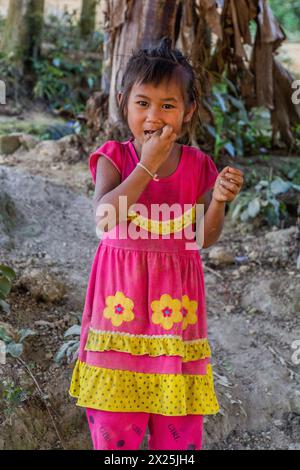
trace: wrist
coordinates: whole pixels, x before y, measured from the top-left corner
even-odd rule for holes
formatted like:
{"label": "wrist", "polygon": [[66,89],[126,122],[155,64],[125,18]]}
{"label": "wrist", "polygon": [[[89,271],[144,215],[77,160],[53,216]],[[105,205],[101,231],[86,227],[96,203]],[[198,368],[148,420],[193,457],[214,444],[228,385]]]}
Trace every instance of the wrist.
{"label": "wrist", "polygon": [[212,200],[211,202],[215,205],[219,207],[225,207],[227,201],[225,201],[217,199],[213,196],[212,195]]}
{"label": "wrist", "polygon": [[137,164],[135,168],[135,172],[136,171],[140,172],[141,175],[142,173],[145,177],[146,178],[150,180],[152,178],[150,174],[143,168],[139,165]]}
{"label": "wrist", "polygon": [[141,159],[140,162],[141,163],[152,173],[154,174],[157,173],[157,172],[159,168],[156,167],[158,166],[153,166],[153,164],[152,164],[146,160]]}

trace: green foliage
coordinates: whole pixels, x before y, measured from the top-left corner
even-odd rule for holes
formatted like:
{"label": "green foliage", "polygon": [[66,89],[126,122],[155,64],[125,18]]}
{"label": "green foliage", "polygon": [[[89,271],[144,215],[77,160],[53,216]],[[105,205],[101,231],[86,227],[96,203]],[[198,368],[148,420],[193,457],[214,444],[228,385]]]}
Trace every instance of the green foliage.
{"label": "green foliage", "polygon": [[0,265],[0,309],[2,308],[7,314],[9,311],[9,305],[5,300],[6,298],[9,294],[11,290],[12,284],[13,279],[16,277],[14,270],[5,265]]}
{"label": "green foliage", "polygon": [[67,363],[73,362],[76,358],[78,354],[79,349],[80,339],[81,325],[74,325],[65,332],[64,337],[73,336],[78,337],[75,339],[66,341],[62,345],[54,358],[55,362],[60,363],[66,355]]}
{"label": "green foliage", "polygon": [[[80,36],[80,31],[74,15],[66,12],[61,19],[53,16],[49,18],[48,22],[45,26],[44,42],[48,45],[49,50],[45,56],[33,62],[34,68],[37,78],[36,84],[34,88],[34,97],[43,99],[47,101],[52,109],[62,109],[72,114],[76,114],[83,111],[87,100],[92,92],[100,89],[101,79],[101,60],[100,52],[102,40],[102,35],[99,33],[94,33],[84,42]],[[99,55],[99,61],[88,56],[89,52],[94,52]]]}
{"label": "green foliage", "polygon": [[[209,133],[215,140],[214,155],[217,160],[221,153],[227,152],[231,157],[242,156],[250,152],[257,152],[262,147],[268,147],[270,143],[270,138],[267,120],[255,110],[248,114],[242,99],[239,97],[234,84],[224,77],[223,82],[213,86],[211,98],[207,104],[214,116],[215,126],[207,125],[206,128]],[[257,124],[259,120],[263,121],[263,126]]]}
{"label": "green foliage", "polygon": [[274,14],[285,31],[289,39],[299,40],[300,36],[300,0],[269,0],[269,3]]}
{"label": "green foliage", "polygon": [[13,98],[16,103],[22,97],[22,75],[20,67],[18,67],[13,59],[13,56],[4,53],[0,51],[0,78],[5,82],[6,88],[6,94],[7,98]]}
{"label": "green foliage", "polygon": [[0,330],[0,340],[4,341],[5,345],[5,352],[13,357],[17,358],[21,356],[23,352],[23,343],[25,339],[29,336],[35,335],[37,333],[36,332],[32,330],[27,328],[25,329],[20,329],[18,332],[18,337],[16,341],[13,340],[7,333],[5,329],[6,328],[1,327]]}
{"label": "green foliage", "polygon": [[230,218],[234,221],[249,222],[259,216],[261,220],[271,226],[274,225],[279,226],[281,220],[286,218],[287,212],[286,206],[284,202],[277,199],[278,195],[285,193],[291,189],[293,189],[300,192],[300,186],[290,181],[284,181],[282,178],[278,177],[272,180],[261,180],[255,185],[254,189],[242,192],[237,196],[235,200],[231,203],[228,214]]}
{"label": "green foliage", "polygon": [[14,408],[19,406],[30,397],[31,393],[30,391],[26,391],[16,384],[12,379],[6,379],[2,381],[0,389],[0,401],[1,405],[5,407],[4,412],[5,416],[8,417],[13,413]]}

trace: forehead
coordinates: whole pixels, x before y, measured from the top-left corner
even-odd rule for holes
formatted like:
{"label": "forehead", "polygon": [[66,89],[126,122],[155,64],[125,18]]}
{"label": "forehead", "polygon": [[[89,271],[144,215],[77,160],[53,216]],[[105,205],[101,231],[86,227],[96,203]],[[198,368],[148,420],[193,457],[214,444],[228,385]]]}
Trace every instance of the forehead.
{"label": "forehead", "polygon": [[178,82],[174,79],[162,82],[157,85],[155,85],[152,83],[143,84],[135,83],[132,88],[131,93],[131,97],[135,97],[137,95],[142,95],[146,96],[151,99],[156,100],[162,100],[168,98],[175,98],[179,102],[183,101],[182,91],[180,86]]}

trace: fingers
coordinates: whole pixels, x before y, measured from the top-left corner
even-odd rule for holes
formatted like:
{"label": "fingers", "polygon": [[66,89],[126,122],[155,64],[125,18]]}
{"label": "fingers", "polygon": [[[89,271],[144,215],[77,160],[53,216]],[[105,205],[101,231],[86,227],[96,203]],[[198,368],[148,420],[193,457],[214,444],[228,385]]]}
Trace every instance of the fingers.
{"label": "fingers", "polygon": [[240,188],[240,185],[226,181],[226,180],[221,178],[219,181],[219,185],[223,188],[228,191],[234,195],[235,195],[239,192]]}
{"label": "fingers", "polygon": [[[241,188],[244,180],[243,175],[243,174],[240,170],[230,167],[226,167],[220,172],[219,176],[223,183],[224,182],[226,187],[230,189],[234,189],[236,186],[238,190],[239,189]],[[232,186],[225,184],[229,182],[230,182]]]}
{"label": "fingers", "polygon": [[227,165],[220,173],[220,175],[225,176],[225,174],[228,174],[228,177],[232,178],[237,177],[243,178],[243,172],[240,170],[239,169],[228,166]]}

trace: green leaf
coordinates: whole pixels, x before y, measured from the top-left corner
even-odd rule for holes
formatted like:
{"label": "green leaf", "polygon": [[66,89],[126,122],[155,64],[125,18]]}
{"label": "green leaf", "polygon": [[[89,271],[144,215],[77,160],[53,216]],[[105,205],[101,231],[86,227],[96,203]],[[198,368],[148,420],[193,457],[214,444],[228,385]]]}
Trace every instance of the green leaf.
{"label": "green leaf", "polygon": [[2,299],[0,297],[0,309],[1,309],[6,313],[8,314],[10,311],[10,305]]}
{"label": "green leaf", "polygon": [[246,209],[241,213],[240,218],[240,219],[242,222],[246,222],[249,218],[249,216],[248,209]]}
{"label": "green leaf", "polygon": [[287,192],[290,188],[291,188],[292,184],[291,182],[286,182],[281,179],[282,178],[277,178],[271,182],[270,187],[273,194],[275,195]]}
{"label": "green leaf", "polygon": [[293,190],[294,188],[296,191],[300,191],[300,185],[299,185],[292,183]]}
{"label": "green leaf", "polygon": [[240,213],[243,207],[243,204],[241,203],[237,203],[231,213],[231,218],[234,222],[235,221],[237,220]]}
{"label": "green leaf", "polygon": [[214,127],[210,125],[206,125],[206,127],[208,131],[212,137],[216,138],[217,135],[215,127]]}
{"label": "green leaf", "polygon": [[62,359],[66,353],[69,347],[73,346],[76,342],[77,343],[79,342],[76,340],[71,340],[64,343],[63,344],[60,348],[56,355],[54,359],[55,362],[59,363]]}
{"label": "green leaf", "polygon": [[3,265],[0,264],[0,272],[2,272],[8,280],[12,281],[16,276],[16,275],[15,271],[7,266]]}
{"label": "green leaf", "polygon": [[213,93],[215,97],[216,97],[222,111],[225,113],[227,112],[227,108],[225,102],[223,98],[218,92],[215,92]]}
{"label": "green leaf", "polygon": [[29,329],[20,329],[19,331],[20,335],[19,342],[22,343],[25,338],[29,336],[36,335],[37,333],[36,331]]}
{"label": "green leaf", "polygon": [[93,88],[94,84],[94,79],[90,77],[88,77],[87,81],[89,88]]}
{"label": "green leaf", "polygon": [[229,142],[225,144],[224,147],[230,155],[230,156],[234,157],[235,155],[235,150],[231,142]]}
{"label": "green leaf", "polygon": [[79,325],[74,325],[72,326],[64,333],[64,337],[72,335],[80,335],[81,331],[81,326]]}
{"label": "green leaf", "polygon": [[249,216],[253,218],[257,216],[260,211],[260,200],[257,198],[256,198],[249,202],[248,207],[248,212]]}
{"label": "green leaf", "polygon": [[0,298],[4,299],[9,293],[11,289],[11,282],[5,277],[0,275]]}
{"label": "green leaf", "polygon": [[12,338],[7,335],[7,333],[3,327],[0,327],[0,340],[4,340],[3,341],[8,343],[12,341]]}
{"label": "green leaf", "polygon": [[52,64],[56,67],[60,67],[61,63],[61,62],[60,58],[56,57],[52,60]]}
{"label": "green leaf", "polygon": [[228,98],[233,105],[235,107],[240,110],[244,110],[245,109],[244,106],[243,102],[241,100],[234,97],[230,95],[228,95]]}
{"label": "green leaf", "polygon": [[256,184],[254,189],[256,189],[254,190],[258,192],[263,188],[265,188],[269,186],[269,182],[266,180],[262,180],[260,181]]}
{"label": "green leaf", "polygon": [[22,355],[23,351],[23,345],[20,343],[19,343],[12,342],[8,344],[6,348],[6,353],[7,353],[14,357],[19,357]]}

